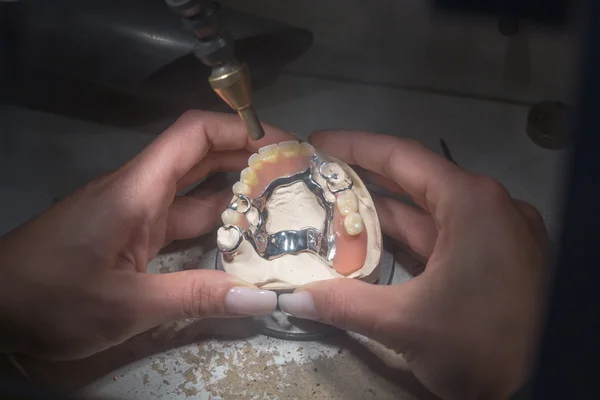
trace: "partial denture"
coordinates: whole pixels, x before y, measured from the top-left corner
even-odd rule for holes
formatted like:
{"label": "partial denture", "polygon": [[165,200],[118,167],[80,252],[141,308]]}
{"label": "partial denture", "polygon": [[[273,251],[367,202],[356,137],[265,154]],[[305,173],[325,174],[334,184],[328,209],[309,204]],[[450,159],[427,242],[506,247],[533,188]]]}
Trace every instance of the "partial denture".
{"label": "partial denture", "polygon": [[[336,199],[333,216],[333,224],[336,246],[333,268],[341,275],[348,275],[362,268],[366,258],[367,248],[367,231],[359,211],[359,200],[355,192],[351,188],[352,182],[341,166],[335,163],[323,164],[323,172],[327,177],[327,185],[334,194]],[[248,167],[241,172],[240,181],[233,185],[233,192],[238,196],[245,196],[249,198],[257,198],[262,195],[266,187],[277,178],[294,175],[307,169],[310,164],[310,159],[315,153],[314,147],[307,143],[294,141],[289,141],[263,147],[249,157],[248,162]],[[260,218],[258,211],[253,206],[248,209],[238,208],[246,213],[244,215],[230,208],[222,214],[223,223],[244,229],[257,226]],[[226,232],[219,232],[220,238],[219,246],[226,248],[239,238],[236,233]]]}
{"label": "partial denture", "polygon": [[310,158],[315,152],[314,147],[307,143],[300,143],[296,141],[288,141],[261,147],[257,153],[251,155],[248,160],[248,167],[241,172],[240,181],[233,185],[233,193],[240,196],[240,194],[254,198],[260,196],[266,187],[274,180],[281,177],[288,176],[301,172],[308,168]]}

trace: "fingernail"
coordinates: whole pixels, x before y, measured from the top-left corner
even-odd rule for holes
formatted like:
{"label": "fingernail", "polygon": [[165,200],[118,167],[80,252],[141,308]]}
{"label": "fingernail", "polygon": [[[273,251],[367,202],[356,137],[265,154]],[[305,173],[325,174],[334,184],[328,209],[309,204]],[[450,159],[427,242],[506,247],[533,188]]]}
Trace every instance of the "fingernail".
{"label": "fingernail", "polygon": [[233,314],[244,315],[260,315],[272,312],[276,309],[277,303],[277,296],[275,292],[244,287],[233,287],[227,294],[225,298],[225,304],[227,311]]}
{"label": "fingernail", "polygon": [[303,291],[290,294],[281,294],[278,301],[280,309],[285,313],[295,317],[314,320],[318,319],[318,313],[313,300],[311,293],[307,291]]}

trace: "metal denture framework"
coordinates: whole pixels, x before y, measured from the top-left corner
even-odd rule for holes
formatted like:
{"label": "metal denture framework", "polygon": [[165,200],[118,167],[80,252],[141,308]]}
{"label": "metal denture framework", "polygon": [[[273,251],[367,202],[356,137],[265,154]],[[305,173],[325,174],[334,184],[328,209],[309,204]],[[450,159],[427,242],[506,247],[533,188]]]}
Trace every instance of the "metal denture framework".
{"label": "metal denture framework", "polygon": [[[341,169],[338,165],[327,161],[325,156],[314,153],[311,158],[307,170],[288,176],[276,178],[268,185],[260,196],[254,199],[242,194],[237,194],[234,200],[230,203],[229,208],[242,214],[247,215],[254,207],[258,212],[258,221],[256,225],[249,223],[249,228],[245,229],[229,224],[223,226],[225,230],[237,230],[239,234],[237,243],[230,249],[219,249],[228,258],[233,258],[237,252],[244,238],[252,245],[257,254],[264,259],[271,260],[287,254],[298,254],[304,252],[309,252],[315,254],[331,267],[336,253],[335,235],[333,226],[335,199],[327,200],[324,189],[315,178],[317,174],[325,180],[328,190],[335,195],[343,191],[352,189],[354,183]],[[277,189],[295,184],[301,181],[315,196],[319,204],[325,210],[325,222],[322,230],[312,227],[308,227],[298,230],[284,230],[273,233],[267,232],[266,228],[269,217],[267,205]]]}

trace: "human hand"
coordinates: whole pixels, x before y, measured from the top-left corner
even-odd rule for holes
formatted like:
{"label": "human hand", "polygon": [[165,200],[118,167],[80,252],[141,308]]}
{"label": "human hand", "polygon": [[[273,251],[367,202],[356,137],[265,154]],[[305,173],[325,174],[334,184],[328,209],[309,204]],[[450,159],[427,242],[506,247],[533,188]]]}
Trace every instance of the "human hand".
{"label": "human hand", "polygon": [[410,196],[422,210],[401,203],[389,198],[376,197],[375,201],[383,231],[406,245],[428,261],[422,274],[405,283],[384,287],[346,279],[316,282],[300,288],[294,293],[279,296],[279,305],[285,312],[303,318],[316,320],[368,336],[403,354],[416,377],[432,392],[446,399],[499,399],[508,397],[523,383],[529,373],[537,339],[546,273],[547,234],[540,214],[529,204],[513,199],[501,185],[492,179],[466,172],[415,142],[381,135],[355,132],[321,132],[313,136],[313,144],[335,157],[368,170],[373,182],[397,193]]}
{"label": "human hand", "polygon": [[248,283],[218,271],[188,271],[159,275],[145,273],[148,261],[166,244],[173,240],[199,236],[214,227],[231,196],[230,191],[209,194],[179,196],[175,195],[215,171],[238,171],[247,166],[248,155],[265,145],[290,138],[282,131],[266,125],[267,135],[261,141],[249,141],[245,128],[237,116],[194,111],[185,114],[135,158],[119,169],[95,180],[74,194],[57,203],[35,218],[0,239],[0,350],[23,353],[49,359],[70,359],[84,357],[122,342],[134,335],[163,323],[189,317],[218,317],[260,314],[272,311],[276,305],[276,293],[258,290]]}

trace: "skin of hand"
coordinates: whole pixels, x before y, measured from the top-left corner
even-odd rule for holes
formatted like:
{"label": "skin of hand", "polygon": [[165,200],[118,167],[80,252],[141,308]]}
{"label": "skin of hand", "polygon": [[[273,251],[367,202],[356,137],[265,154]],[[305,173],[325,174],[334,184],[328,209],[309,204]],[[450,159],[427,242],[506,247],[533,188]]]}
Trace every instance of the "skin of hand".
{"label": "skin of hand", "polygon": [[0,239],[0,350],[26,354],[53,360],[61,360],[82,358],[120,343],[133,336],[161,324],[185,318],[208,317],[230,317],[269,313],[276,307],[276,293],[259,290],[250,284],[221,272],[193,270],[160,275],[146,273],[147,264],[164,245],[174,240],[196,237],[213,229],[231,197],[231,191],[197,195],[175,195],[215,171],[238,171],[246,167],[249,155],[264,145],[290,139],[288,134],[265,124],[266,137],[258,141],[250,141],[243,124],[236,115],[191,111],[183,115],[136,157],[119,169],[99,178]]}
{"label": "skin of hand", "polygon": [[390,286],[378,286],[355,280],[340,279],[312,283],[279,297],[279,304],[283,311],[302,318],[316,320],[370,337],[402,354],[417,378],[433,393],[445,399],[505,399],[521,386],[529,375],[536,349],[546,288],[548,239],[542,218],[533,206],[512,198],[502,185],[490,178],[468,173],[414,141],[369,133],[331,131],[315,133],[311,138],[314,145],[335,157],[368,170],[373,183],[400,194],[410,196],[420,209],[389,198],[375,197],[375,201],[383,231],[408,247],[427,261],[424,273],[404,283]]}

